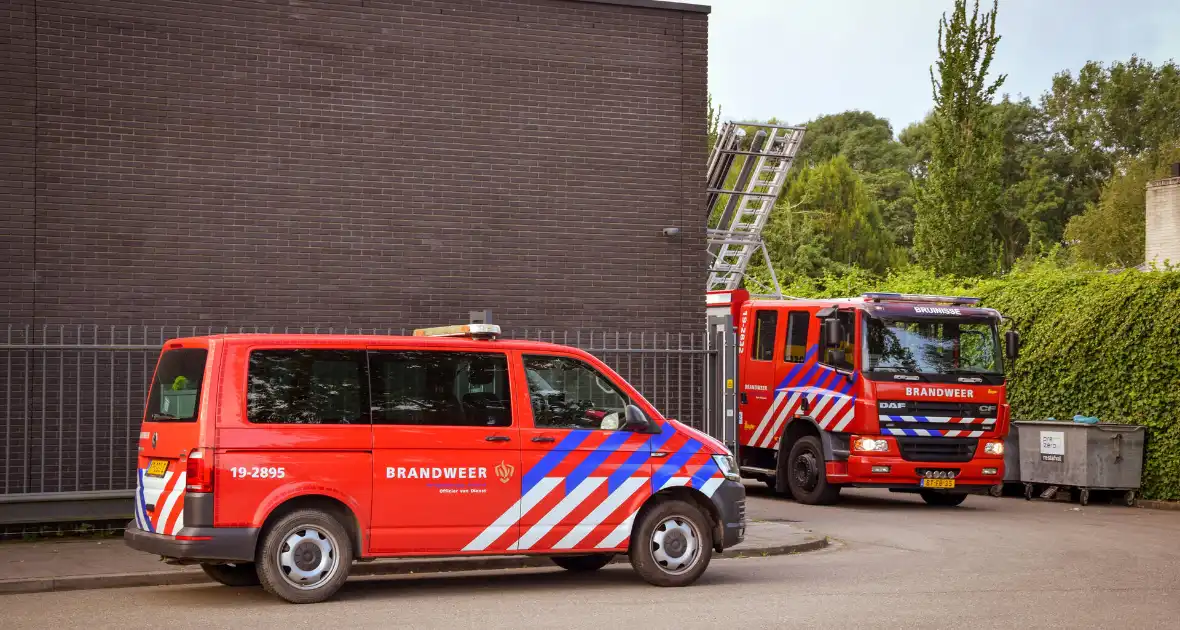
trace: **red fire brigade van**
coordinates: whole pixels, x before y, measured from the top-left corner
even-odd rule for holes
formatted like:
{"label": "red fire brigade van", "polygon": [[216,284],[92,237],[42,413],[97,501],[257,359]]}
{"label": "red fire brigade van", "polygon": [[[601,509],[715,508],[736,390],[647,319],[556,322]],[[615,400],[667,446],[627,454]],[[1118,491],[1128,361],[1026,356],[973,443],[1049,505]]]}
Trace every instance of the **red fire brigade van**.
{"label": "red fire brigade van", "polygon": [[643,579],[660,586],[690,585],[704,572],[713,553],[741,542],[745,532],[745,494],[732,457],[722,443],[660,414],[643,396],[599,360],[577,349],[544,343],[498,340],[496,326],[476,325],[419,330],[411,337],[296,335],[226,335],[172,340],[164,346],[152,382],[139,440],[135,518],[124,533],[127,545],[176,563],[201,565],[210,577],[229,586],[260,585],[288,602],[307,603],[328,599],[345,581],[353,561],[380,557],[530,554],[550,555],[557,566],[580,572],[599,569],[624,552]]}
{"label": "red fire brigade van", "polygon": [[[858,298],[831,300],[750,300],[745,290],[711,293],[710,304],[728,305],[737,324],[737,456],[741,472],[810,505],[836,502],[842,487],[865,486],[919,493],[928,504],[959,505],[970,492],[985,491],[1003,482],[1003,441],[1009,426],[1003,354],[997,327],[1002,316],[971,298],[870,293]],[[1005,347],[1008,361],[1014,360],[1020,342],[1015,332],[1008,332]]]}

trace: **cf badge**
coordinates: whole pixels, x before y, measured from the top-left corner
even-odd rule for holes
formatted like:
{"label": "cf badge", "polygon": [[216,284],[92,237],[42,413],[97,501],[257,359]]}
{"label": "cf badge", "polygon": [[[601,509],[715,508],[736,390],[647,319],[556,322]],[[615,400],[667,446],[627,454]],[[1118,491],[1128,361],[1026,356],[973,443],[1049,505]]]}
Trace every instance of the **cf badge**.
{"label": "cf badge", "polygon": [[495,471],[499,479],[503,483],[507,483],[512,477],[514,473],[514,467],[502,461],[502,462],[495,467]]}

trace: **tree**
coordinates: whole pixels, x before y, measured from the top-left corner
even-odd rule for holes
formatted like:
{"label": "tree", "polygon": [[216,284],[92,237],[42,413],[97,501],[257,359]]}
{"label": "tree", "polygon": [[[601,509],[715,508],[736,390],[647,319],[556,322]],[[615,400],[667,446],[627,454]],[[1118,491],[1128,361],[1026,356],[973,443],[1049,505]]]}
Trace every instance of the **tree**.
{"label": "tree", "polygon": [[1088,62],[1074,75],[1067,70],[1053,77],[1052,88],[1041,98],[1041,106],[1046,116],[1052,151],[1048,156],[1048,167],[1064,181],[1061,225],[1098,201],[1102,185],[1115,174],[1116,164],[1162,147],[1168,142],[1180,137],[1180,68],[1172,61],[1158,67],[1133,55],[1128,62],[1115,62],[1106,67],[1095,61]]}
{"label": "tree", "polygon": [[790,276],[820,277],[828,272],[855,267],[882,273],[904,260],[885,227],[881,214],[864,183],[843,156],[838,156],[825,163],[803,168],[793,174],[785,195],[773,213],[764,234],[775,267]]}
{"label": "tree", "polygon": [[1101,265],[1136,266],[1144,262],[1146,233],[1146,182],[1168,176],[1168,164],[1180,161],[1180,141],[1157,151],[1148,151],[1136,158],[1125,158],[1116,175],[1102,188],[1098,202],[1089,204],[1084,212],[1069,221],[1065,234],[1066,240],[1078,257]]}
{"label": "tree", "polygon": [[992,225],[1003,193],[1000,179],[1001,135],[991,103],[1005,77],[1001,75],[989,85],[987,75],[999,38],[995,33],[996,3],[991,12],[979,14],[978,0],[972,15],[968,19],[965,0],[956,0],[950,20],[944,15],[939,24],[937,74],[930,68],[935,107],[931,122],[931,156],[926,179],[920,189],[915,210],[915,252],[919,261],[942,273],[971,276],[984,274],[994,269],[998,249]]}
{"label": "tree", "polygon": [[799,151],[795,169],[823,164],[838,156],[844,156],[851,167],[862,179],[871,198],[878,200],[884,224],[891,238],[897,244],[907,248],[912,244],[913,222],[912,151],[895,139],[890,122],[867,111],[852,110],[837,114],[821,116],[807,123],[807,131]]}

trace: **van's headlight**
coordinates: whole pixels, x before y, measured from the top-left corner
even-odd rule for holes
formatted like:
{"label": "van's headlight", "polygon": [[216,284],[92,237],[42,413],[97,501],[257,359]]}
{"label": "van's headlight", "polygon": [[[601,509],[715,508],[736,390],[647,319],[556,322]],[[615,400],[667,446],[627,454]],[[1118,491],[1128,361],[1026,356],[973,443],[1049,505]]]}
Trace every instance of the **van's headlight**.
{"label": "van's headlight", "polygon": [[740,481],[740,476],[736,462],[732,456],[727,454],[713,454],[712,458],[727,480],[736,481]]}

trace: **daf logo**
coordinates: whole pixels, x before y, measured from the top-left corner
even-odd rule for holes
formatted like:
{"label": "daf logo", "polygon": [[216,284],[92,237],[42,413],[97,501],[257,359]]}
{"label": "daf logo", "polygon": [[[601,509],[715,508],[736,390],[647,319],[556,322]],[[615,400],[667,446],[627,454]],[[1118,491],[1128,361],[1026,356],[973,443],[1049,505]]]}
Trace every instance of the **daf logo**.
{"label": "daf logo", "polygon": [[154,432],[152,434],[151,440],[151,444],[154,449],[157,446],[158,438],[158,433]]}
{"label": "daf logo", "polygon": [[885,409],[905,409],[908,403],[902,402],[880,402],[879,404],[880,408]]}

